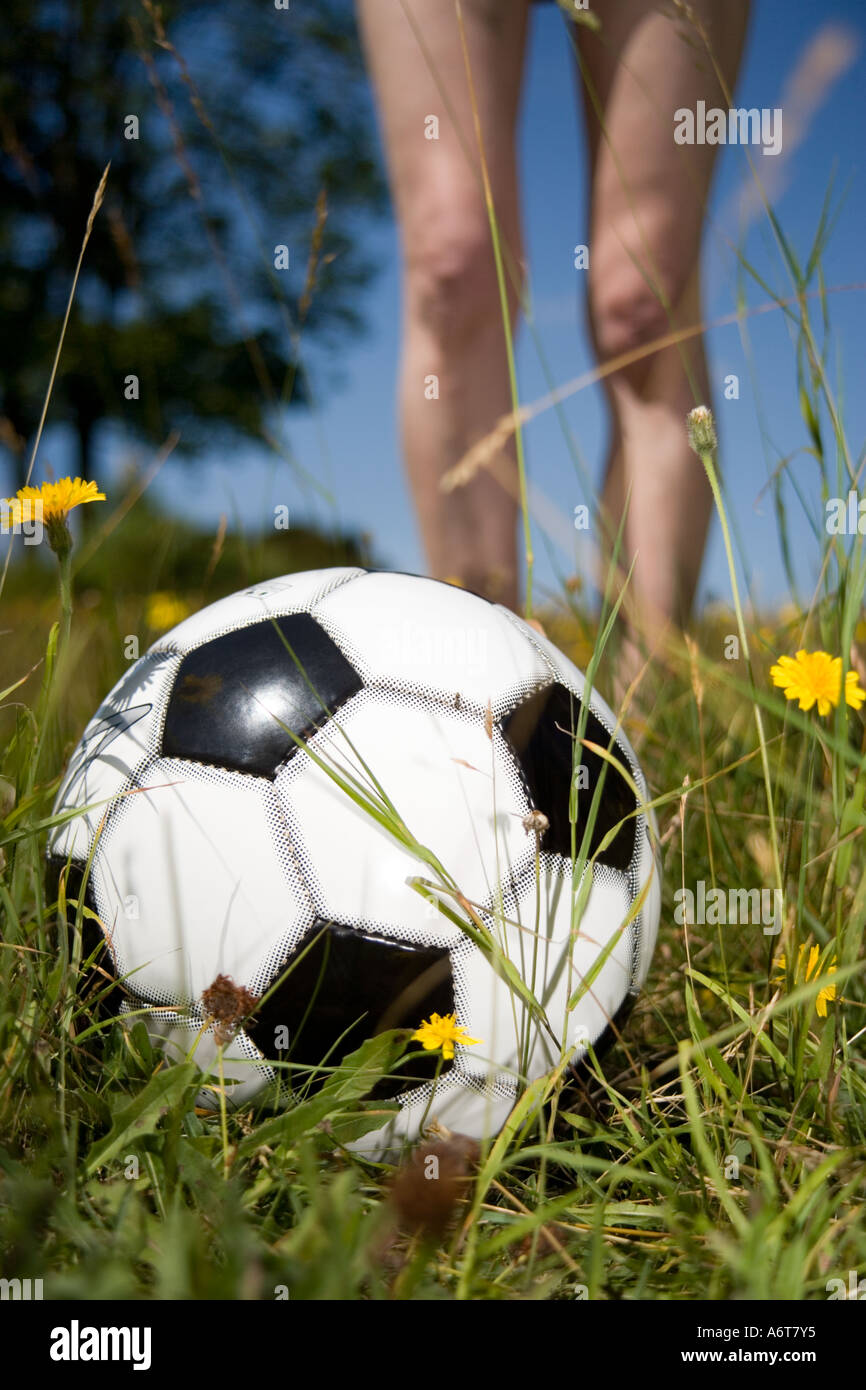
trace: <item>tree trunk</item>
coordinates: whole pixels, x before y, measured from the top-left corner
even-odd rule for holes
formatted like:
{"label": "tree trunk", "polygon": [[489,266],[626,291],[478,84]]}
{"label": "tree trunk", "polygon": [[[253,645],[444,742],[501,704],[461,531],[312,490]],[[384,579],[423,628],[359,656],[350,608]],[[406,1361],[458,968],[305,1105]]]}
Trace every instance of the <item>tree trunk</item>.
{"label": "tree trunk", "polygon": [[76,428],[78,448],[78,473],[86,482],[91,476],[92,454],[94,435],[94,419],[89,415],[79,411],[76,415]]}
{"label": "tree trunk", "polygon": [[[93,478],[95,433],[96,420],[90,413],[78,410],[75,417],[75,430],[77,438],[77,452],[78,456],[77,473],[84,481],[89,481]],[[97,519],[92,513],[99,510],[88,506],[83,506],[77,510],[77,520],[82,536],[88,534]]]}

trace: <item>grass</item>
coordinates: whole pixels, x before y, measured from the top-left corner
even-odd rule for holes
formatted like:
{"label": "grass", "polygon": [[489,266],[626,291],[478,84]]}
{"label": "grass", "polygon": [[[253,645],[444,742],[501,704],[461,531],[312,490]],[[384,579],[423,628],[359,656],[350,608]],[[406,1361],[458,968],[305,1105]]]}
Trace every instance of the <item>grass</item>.
{"label": "grass", "polygon": [[[115,627],[83,611],[75,615],[65,665],[55,669],[39,715],[19,702],[39,671],[5,699],[16,720],[4,767],[0,1056],[3,1277],[43,1277],[50,1297],[271,1298],[282,1285],[296,1298],[635,1298],[823,1298],[827,1280],[864,1266],[864,1118],[862,942],[866,895],[861,877],[864,779],[862,718],[849,710],[830,722],[783,707],[766,676],[770,655],[800,644],[802,617],[771,633],[761,623],[750,632],[754,665],[711,659],[734,624],[722,615],[699,626],[692,645],[656,668],[652,722],[631,725],[658,808],[664,859],[662,931],[650,983],[618,1047],[578,1090],[559,1077],[529,1090],[478,1170],[467,1169],[450,1226],[435,1239],[408,1226],[388,1168],[349,1156],[337,1142],[371,1124],[362,1098],[394,1061],[394,1051],[342,1064],[322,1096],[302,1098],[284,1114],[202,1112],[194,1102],[201,1081],[195,1066],[161,1066],[141,1023],[106,1030],[77,983],[84,966],[79,935],[69,956],[42,884],[44,828],[66,752],[94,706],[91,672],[119,668]],[[837,964],[838,997],[823,1019],[815,1012],[819,981],[777,980],[771,964],[779,943],[758,928],[678,927],[673,919],[676,888],[696,884],[762,886],[774,883],[774,839],[786,890],[785,952],[793,964],[798,943],[815,941]],[[45,633],[46,614],[19,601],[13,619],[34,646]],[[565,612],[548,620],[557,640],[574,651],[586,630]],[[755,709],[761,709],[775,818],[771,829]],[[830,593],[816,606],[816,633],[831,630],[840,606]],[[55,751],[32,772],[51,721],[58,723]]]}
{"label": "grass", "polygon": [[[2,627],[10,663],[0,696],[4,749],[0,789],[0,1245],[3,1278],[43,1278],[47,1297],[179,1299],[824,1299],[829,1281],[866,1268],[866,1098],[863,966],[866,884],[862,874],[866,784],[864,713],[839,705],[827,719],[786,704],[767,674],[778,654],[819,647],[862,666],[865,567],[863,539],[832,536],[815,526],[817,587],[808,604],[761,616],[742,603],[733,582],[731,610],[706,614],[652,666],[623,718],[640,754],[659,820],[664,894],[659,942],[649,983],[617,1047],[576,1085],[563,1066],[525,1090],[500,1135],[479,1153],[444,1135],[430,1142],[449,1179],[434,1192],[410,1159],[399,1172],[348,1153],[344,1143],[379,1122],[382,1106],[368,1098],[378,1078],[399,1066],[406,1039],[384,1034],[332,1069],[319,1092],[301,1088],[275,1112],[262,1105],[204,1110],[196,1102],[202,1079],[193,1060],[167,1068],[138,1019],[108,1026],[101,1016],[79,905],[71,938],[64,929],[66,903],[48,898],[42,863],[51,807],[68,754],[102,694],[125,667],[119,635],[137,630],[136,605],[105,590],[96,609],[71,602],[67,575],[52,602],[5,595]],[[828,219],[823,214],[814,246],[802,264],[767,208],[792,295],[769,297],[789,321],[804,429],[827,496],[844,496],[857,473],[811,312],[828,313],[820,266]],[[783,889],[784,930],[677,923],[678,890],[706,886]],[[593,621],[566,586],[541,612],[550,634],[605,690],[609,674],[605,635],[619,596]],[[408,845],[413,837],[372,777],[343,787]],[[735,563],[713,448],[704,448],[733,576]],[[435,857],[416,844],[420,881],[443,883]],[[788,548],[781,471],[774,485],[783,550]],[[446,883],[454,916],[471,929],[457,885]],[[806,979],[799,948],[815,945],[821,962]],[[819,992],[832,983],[836,997],[819,1013]]]}

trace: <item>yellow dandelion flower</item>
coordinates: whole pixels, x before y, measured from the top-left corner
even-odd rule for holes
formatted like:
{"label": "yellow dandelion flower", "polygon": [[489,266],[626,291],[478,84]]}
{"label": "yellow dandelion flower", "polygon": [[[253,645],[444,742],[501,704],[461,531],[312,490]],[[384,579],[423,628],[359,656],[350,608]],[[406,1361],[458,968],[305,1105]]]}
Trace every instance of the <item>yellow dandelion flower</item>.
{"label": "yellow dandelion flower", "polygon": [[[840,657],[832,657],[825,651],[809,653],[802,649],[793,657],[782,655],[770,671],[773,684],[783,690],[788,700],[798,699],[800,709],[807,711],[817,703],[818,715],[825,716],[838,705],[842,689],[842,662]],[[844,693],[846,704],[858,711],[866,698],[866,692],[859,685],[857,673],[849,670],[845,676]]]}
{"label": "yellow dandelion flower", "polygon": [[845,684],[845,696],[846,704],[858,711],[866,698],[866,692],[859,684],[857,671],[850,670],[846,673]]}
{"label": "yellow dandelion flower", "polygon": [[105,494],[99,491],[96,482],[86,482],[78,476],[74,479],[67,477],[54,482],[45,482],[38,487],[30,486],[19,489],[16,495],[19,500],[41,501],[44,521],[54,520],[64,520],[71,509],[83,504],[106,499]]}
{"label": "yellow dandelion flower", "polygon": [[146,608],[146,621],[149,627],[156,631],[164,631],[175,626],[188,616],[191,610],[189,604],[177,594],[171,591],[156,591],[148,597]]}
{"label": "yellow dandelion flower", "polygon": [[[817,944],[813,944],[809,952],[808,960],[804,963],[806,944],[799,946],[794,973],[794,985],[803,984],[818,977],[821,973],[820,966],[820,951]],[[827,1004],[834,1001],[836,997],[836,986],[831,984],[821,989],[818,994],[816,1002],[816,1012],[821,1017],[827,1017]],[[782,954],[777,958],[776,965],[778,973],[775,983],[785,983],[787,965],[786,956]],[[836,974],[837,962],[835,955],[830,961],[823,973],[831,975]]]}
{"label": "yellow dandelion flower", "polygon": [[442,1050],[443,1058],[450,1061],[454,1056],[456,1043],[467,1046],[477,1044],[481,1041],[468,1036],[464,1028],[457,1024],[456,1014],[449,1014],[442,1016],[434,1012],[429,1020],[424,1022],[411,1036],[411,1041],[420,1041],[426,1051]]}
{"label": "yellow dandelion flower", "polygon": [[49,545],[61,558],[67,554],[71,546],[71,540],[66,523],[68,513],[77,506],[92,502],[106,500],[105,494],[99,491],[96,482],[88,482],[78,477],[74,479],[67,477],[53,482],[44,482],[38,487],[29,485],[19,489],[14,499],[8,499],[7,505],[12,512],[13,520],[22,514],[40,516],[46,528]]}

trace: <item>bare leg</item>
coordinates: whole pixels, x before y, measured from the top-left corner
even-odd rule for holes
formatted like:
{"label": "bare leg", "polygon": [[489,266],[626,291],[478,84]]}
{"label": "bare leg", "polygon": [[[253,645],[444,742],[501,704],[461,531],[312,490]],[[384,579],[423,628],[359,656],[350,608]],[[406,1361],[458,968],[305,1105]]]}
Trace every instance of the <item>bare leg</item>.
{"label": "bare leg", "polygon": [[[686,19],[643,0],[600,0],[601,34],[580,30],[579,48],[590,134],[592,186],[589,293],[592,328],[601,363],[702,318],[698,266],[703,218],[716,150],[710,145],[679,146],[673,141],[675,109],[695,106],[698,99],[727,109],[728,103],[697,32]],[[682,625],[688,618],[698,580],[712,504],[703,469],[687,444],[684,415],[696,404],[711,402],[702,340],[698,338],[647,357],[606,379],[614,426],[603,502],[615,533],[631,490],[620,564],[625,570],[637,554],[632,584],[632,619],[652,648],[670,620]],[[708,34],[713,53],[730,91],[735,81],[745,33],[749,0],[694,0],[691,7]]]}
{"label": "bare leg", "polygon": [[[357,0],[367,64],[374,80],[404,258],[404,324],[400,391],[403,448],[430,569],[433,576],[455,578],[468,587],[516,608],[518,600],[516,503],[497,478],[514,474],[510,453],[466,486],[444,495],[440,479],[510,408],[503,326],[468,85],[454,4],[436,0]],[[497,220],[513,266],[519,266],[522,251],[513,135],[519,100],[528,0],[463,0],[464,24]],[[438,117],[438,139],[425,138],[425,119]],[[515,321],[519,291],[510,283],[510,313]]]}

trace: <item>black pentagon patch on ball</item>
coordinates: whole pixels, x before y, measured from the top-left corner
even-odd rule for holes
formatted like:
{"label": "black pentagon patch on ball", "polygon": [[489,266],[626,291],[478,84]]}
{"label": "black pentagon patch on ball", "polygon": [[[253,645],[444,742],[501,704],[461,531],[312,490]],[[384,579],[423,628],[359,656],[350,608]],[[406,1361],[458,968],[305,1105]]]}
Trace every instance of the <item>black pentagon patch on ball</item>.
{"label": "black pentagon patch on ball", "polygon": [[[634,854],[636,827],[636,799],[630,787],[615,767],[584,746],[575,747],[581,704],[579,697],[558,682],[533,692],[502,721],[502,731],[516,758],[532,806],[546,816],[550,824],[542,839],[542,849],[571,858],[572,833],[569,815],[569,794],[574,769],[579,763],[587,767],[586,785],[577,791],[577,814],[575,828],[575,850],[579,853],[598,781],[604,773],[604,780],[589,842],[587,858],[593,857],[607,834],[626,816],[630,816],[595,861],[626,872]],[[582,737],[607,749],[611,743],[610,734],[589,709]],[[614,744],[610,753],[623,762],[623,752]]]}
{"label": "black pentagon patch on ball", "polygon": [[[299,943],[279,973],[283,982],[256,1012],[255,1021],[246,1025],[246,1032],[266,1058],[289,1061],[298,1068],[335,1067],[345,1055],[357,1049],[364,1040],[390,1028],[416,1028],[433,1013],[454,1013],[454,984],[448,949],[395,941],[342,924],[317,920]],[[391,1098],[433,1078],[441,1054],[432,1052],[406,1064],[392,1076],[383,1078],[370,1093],[374,1098]],[[288,1047],[281,1052],[276,1048],[277,1030],[283,1026],[288,1031]],[[331,1073],[326,1070],[317,1081],[323,1083]],[[297,1078],[304,1085],[307,1076]],[[286,974],[293,961],[298,963]]]}
{"label": "black pentagon patch on ball", "polygon": [[299,747],[287,730],[306,740],[346,701],[362,687],[361,678],[330,637],[309,614],[301,613],[261,621],[214,638],[185,656],[179,668],[168,705],[163,734],[164,755],[197,761],[274,779],[279,766]]}

